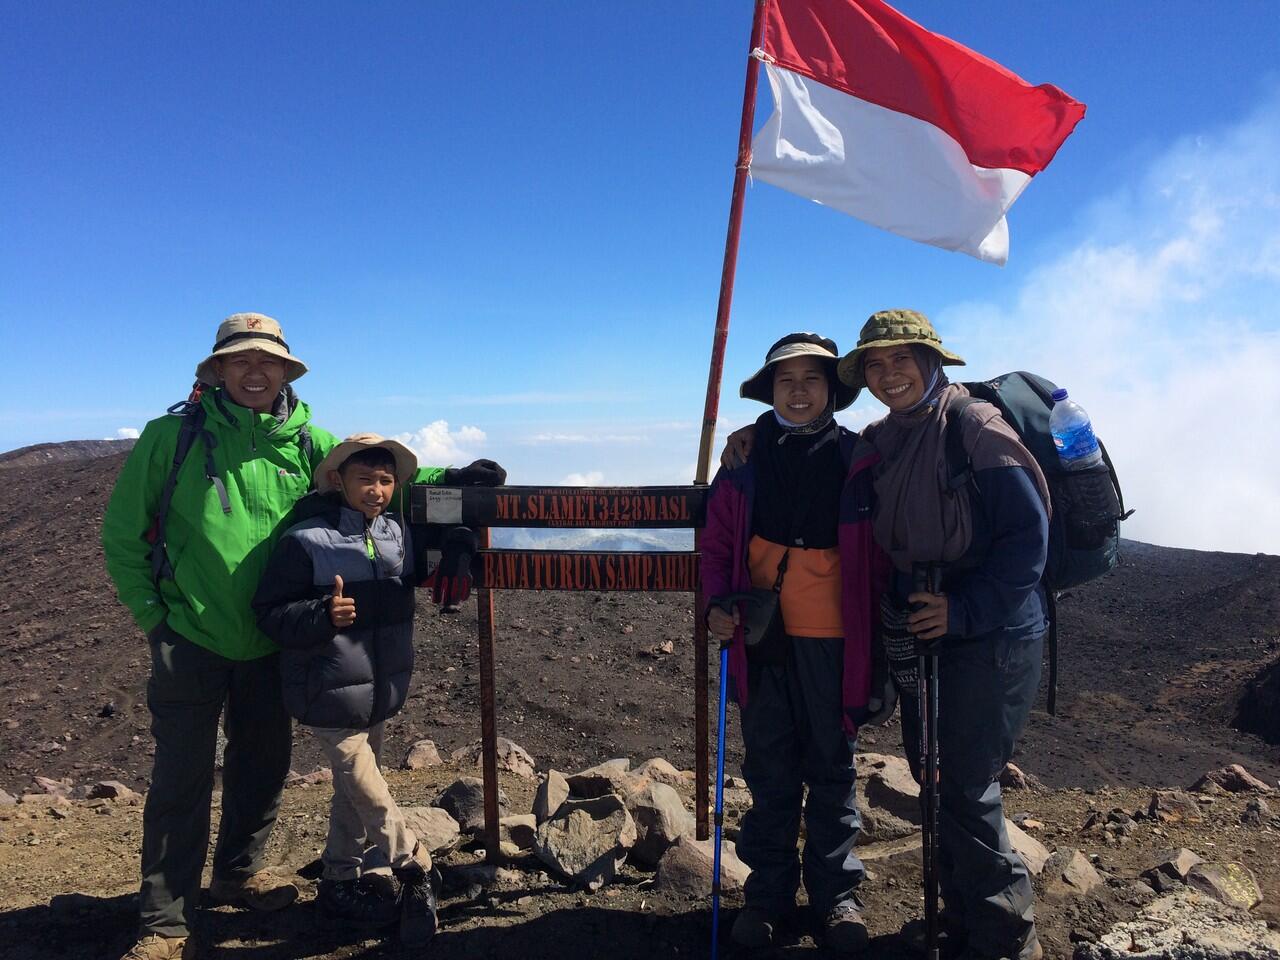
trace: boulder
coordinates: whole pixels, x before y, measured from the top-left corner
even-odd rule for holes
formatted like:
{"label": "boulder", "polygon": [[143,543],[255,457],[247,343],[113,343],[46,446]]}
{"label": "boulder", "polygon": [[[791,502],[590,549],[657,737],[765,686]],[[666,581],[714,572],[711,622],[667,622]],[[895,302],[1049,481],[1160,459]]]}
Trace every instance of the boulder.
{"label": "boulder", "polygon": [[1251,774],[1240,764],[1232,764],[1216,770],[1210,771],[1203,775],[1190,789],[1199,792],[1208,784],[1212,783],[1229,793],[1254,791],[1268,794],[1274,792],[1274,788],[1262,780]]}
{"label": "boulder", "polygon": [[53,779],[41,776],[34,776],[33,781],[40,790],[49,795],[69,798],[73,787],[73,781],[69,778]]}
{"label": "boulder", "polygon": [[613,794],[596,798],[565,801],[554,816],[539,826],[534,851],[538,858],[564,876],[594,890],[611,881],[636,839],[636,827],[622,800]]}
{"label": "boulder", "polygon": [[[714,839],[698,841],[690,835],[685,835],[669,848],[658,863],[655,888],[689,898],[701,898],[710,896],[713,870]],[[723,840],[721,852],[721,887],[724,892],[740,892],[751,870],[737,858],[735,846],[731,841]]]}
{"label": "boulder", "polygon": [[1197,823],[1203,821],[1199,806],[1189,794],[1180,790],[1160,790],[1154,792],[1148,805],[1148,815],[1163,822],[1174,823],[1178,822]]}
{"label": "boulder", "polygon": [[[496,737],[496,763],[499,770],[505,770],[530,781],[536,777],[534,760],[524,748],[504,737]],[[476,740],[452,752],[451,759],[456,762],[482,765],[483,740]]]}
{"label": "boulder", "polygon": [[[484,808],[483,781],[476,777],[462,777],[455,781],[435,798],[432,804],[445,810],[456,820],[463,833],[476,833],[484,830]],[[499,789],[499,817],[505,815],[507,799],[504,792]]]}
{"label": "boulder", "polygon": [[538,825],[535,815],[531,814],[514,814],[501,818],[499,825],[499,832],[500,842],[509,843],[518,850],[525,850],[531,848],[536,842]]}
{"label": "boulder", "polygon": [[1242,824],[1249,826],[1262,826],[1273,817],[1273,812],[1269,805],[1260,797],[1250,799],[1240,818]]}
{"label": "boulder", "polygon": [[1042,876],[1044,883],[1043,891],[1045,896],[1051,899],[1064,899],[1085,895],[1103,884],[1103,878],[1085,855],[1076,849],[1059,849],[1050,855],[1044,866]]}
{"label": "boulder", "polygon": [[1202,862],[1201,858],[1191,850],[1184,848],[1171,848],[1158,854],[1156,864],[1142,874],[1157,892],[1165,892],[1177,884],[1183,883],[1191,869]]}
{"label": "boulder", "polygon": [[670,785],[650,781],[640,790],[626,798],[625,804],[635,823],[637,837],[631,852],[632,863],[650,869],[655,868],[664,853],[680,836],[694,832],[694,816],[686,809],[680,796]]}
{"label": "boulder", "polygon": [[618,758],[609,760],[566,777],[571,797],[582,799],[594,798],[614,794],[622,795],[637,790],[639,779],[629,773],[630,761],[626,758]]}
{"label": "boulder", "polygon": [[549,769],[545,777],[540,782],[534,799],[532,812],[539,824],[551,818],[569,796],[569,787],[564,775],[553,769]]}
{"label": "boulder", "polygon": [[113,799],[127,802],[141,799],[141,795],[117,780],[108,780],[96,783],[89,788],[87,794],[87,799]]}
{"label": "boulder", "polygon": [[1186,882],[1189,887],[1228,906],[1249,910],[1262,901],[1263,894],[1253,873],[1241,863],[1199,863],[1186,874]]}
{"label": "boulder", "polygon": [[910,835],[919,831],[919,827],[883,809],[867,806],[864,797],[858,796],[858,806],[861,819],[861,827],[855,843],[861,846],[886,841],[899,839]]}
{"label": "boulder", "polygon": [[863,781],[863,794],[869,806],[883,809],[897,817],[917,825],[921,822],[919,787],[912,776],[907,760],[887,755],[869,753],[857,755],[856,760],[859,779]]}
{"label": "boulder", "polygon": [[417,770],[432,766],[439,765],[443,763],[436,744],[431,739],[423,739],[414,743],[409,749],[401,764],[402,769]]}
{"label": "boulder", "polygon": [[1094,942],[1077,944],[1072,960],[1280,960],[1280,935],[1268,929],[1265,923],[1241,916],[1238,912],[1192,891],[1185,890],[1156,900],[1144,907],[1135,920],[1118,923]]}
{"label": "boulder", "polygon": [[1050,856],[1048,849],[1039,841],[1032,837],[1011,821],[1006,819],[1005,824],[1013,851],[1019,855],[1030,873],[1034,876],[1039,876],[1043,870]]}
{"label": "boulder", "polygon": [[460,825],[452,815],[440,807],[428,806],[400,807],[406,824],[418,840],[433,856],[452,851],[458,846],[460,838]]}
{"label": "boulder", "polygon": [[1007,762],[998,779],[1003,790],[1018,790],[1039,789],[1043,787],[1043,783],[1033,775],[1028,774],[1012,763]]}
{"label": "boulder", "polygon": [[16,797],[3,790],[0,790],[0,806],[16,805],[18,801]]}
{"label": "boulder", "polygon": [[696,779],[693,771],[679,771],[673,765],[663,758],[656,757],[645,761],[632,771],[633,775],[647,778],[651,781],[674,787],[687,786],[692,786]]}

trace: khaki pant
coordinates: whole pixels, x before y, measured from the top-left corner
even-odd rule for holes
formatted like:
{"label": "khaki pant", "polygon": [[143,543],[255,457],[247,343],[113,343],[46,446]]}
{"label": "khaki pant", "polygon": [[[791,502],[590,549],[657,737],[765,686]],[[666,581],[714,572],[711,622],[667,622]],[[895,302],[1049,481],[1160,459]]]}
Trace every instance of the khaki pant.
{"label": "khaki pant", "polygon": [[383,723],[363,730],[310,727],[329,759],[333,773],[333,793],[327,842],[323,855],[324,879],[339,881],[354,879],[364,874],[389,874],[393,868],[409,867],[416,863],[430,871],[431,860],[427,849],[418,847],[417,838],[407,826],[378,767],[383,737]]}

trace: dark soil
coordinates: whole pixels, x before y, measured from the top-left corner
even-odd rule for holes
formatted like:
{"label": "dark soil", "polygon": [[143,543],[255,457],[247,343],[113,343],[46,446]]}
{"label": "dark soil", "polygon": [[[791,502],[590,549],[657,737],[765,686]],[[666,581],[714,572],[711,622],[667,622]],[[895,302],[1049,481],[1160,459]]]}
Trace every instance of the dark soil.
{"label": "dark soil", "polygon": [[[1280,657],[1280,557],[1196,552],[1126,542],[1120,569],[1061,598],[1062,659],[1058,717],[1046,714],[1042,696],[1014,761],[1056,790],[1019,796],[1018,804],[1082,849],[1093,840],[1074,836],[1089,806],[1144,806],[1142,787],[1190,784],[1206,770],[1237,761],[1273,785],[1280,776],[1280,747],[1232,728],[1249,681]],[[0,474],[0,548],[6,561],[0,579],[0,790],[29,793],[35,775],[86,782],[115,778],[145,790],[151,751],[144,691],[148,657],[144,638],[117,602],[103,566],[98,534],[105,504],[122,456],[6,467]],[[694,766],[692,610],[690,595],[496,594],[498,732],[527,748],[540,766],[572,771],[610,757],[665,757],[682,769]],[[0,955],[107,958],[128,943],[137,873],[138,811],[127,807],[114,817],[84,815],[63,820],[0,819]],[[596,895],[565,891],[553,880],[547,890],[490,891],[477,904],[454,896],[446,901],[447,931],[431,949],[438,956],[556,956],[594,943],[614,958],[704,954],[709,920],[703,902],[679,903],[654,893],[648,874],[639,873]],[[431,738],[444,753],[479,738],[475,601],[450,617],[421,602],[417,624],[418,668],[408,706],[388,727],[387,757],[393,765],[416,739]],[[309,903],[280,918],[260,920],[229,910],[210,911],[207,937],[223,947],[214,956],[266,958],[382,955],[376,945],[339,945],[314,935]],[[918,909],[918,856],[878,861],[867,889],[873,933],[884,934]],[[326,787],[290,790],[277,838],[281,864],[294,869],[313,857],[322,843]],[[1111,897],[1091,906],[1041,907],[1041,922],[1057,956],[1069,956],[1066,935],[1078,925],[1096,928],[1133,914],[1119,880]],[[1280,898],[1278,834],[1265,827],[1258,836],[1210,841],[1233,849],[1257,872],[1270,901]],[[1140,844],[1105,850],[1117,878],[1136,875],[1150,851],[1172,839],[1154,834]],[[431,777],[405,773],[392,785],[408,802],[426,803]],[[862,734],[863,749],[898,752],[897,723]],[[302,733],[296,737],[294,768],[304,773],[322,764],[318,749]],[[740,755],[734,710],[729,710],[728,769],[736,773]],[[46,907],[53,895],[79,891],[98,899]],[[6,948],[29,937],[43,946],[7,955]],[[896,956],[886,940],[873,956]],[[795,949],[813,955],[805,939]]]}

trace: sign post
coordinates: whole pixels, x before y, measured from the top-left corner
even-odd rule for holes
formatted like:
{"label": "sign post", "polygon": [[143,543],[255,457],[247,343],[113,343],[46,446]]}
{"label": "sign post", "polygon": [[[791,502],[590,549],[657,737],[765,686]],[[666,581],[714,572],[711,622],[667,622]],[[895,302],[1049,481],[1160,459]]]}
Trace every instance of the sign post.
{"label": "sign post", "polygon": [[[444,487],[415,484],[410,490],[410,519],[413,524],[466,525],[478,531],[480,549],[471,564],[478,606],[479,675],[487,859],[499,860],[494,590],[556,590],[602,592],[685,592],[701,596],[697,551],[648,551],[638,552],[506,549],[491,548],[490,527],[590,529],[700,529],[704,523],[706,486],[635,487]],[[695,771],[695,820],[698,840],[708,838],[708,752],[705,628],[700,617],[694,616],[695,698]]]}

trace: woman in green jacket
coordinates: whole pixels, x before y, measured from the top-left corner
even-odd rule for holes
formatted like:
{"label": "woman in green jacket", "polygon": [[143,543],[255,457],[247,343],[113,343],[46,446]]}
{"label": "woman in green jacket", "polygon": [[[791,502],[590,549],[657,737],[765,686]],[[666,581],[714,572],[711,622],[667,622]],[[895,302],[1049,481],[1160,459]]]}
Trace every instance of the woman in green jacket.
{"label": "woman in green jacket", "polygon": [[[225,703],[222,817],[213,858],[212,898],[264,910],[280,909],[297,898],[295,885],[263,869],[263,851],[276,815],[290,758],[291,723],[281,701],[277,646],[257,628],[250,603],[277,539],[290,525],[294,505],[312,486],[312,471],[338,442],[330,432],[309,426],[310,411],[289,385],[308,370],[291,352],[277,321],[257,313],[239,313],[221,322],[212,352],[196,369],[203,393],[178,413],[148,422],[119,475],[103,521],[103,543],[107,566],[121,599],[150,640],[152,664],[147,692],[156,749],[144,813],[140,936],[126,960],[164,960],[195,955],[189,936],[208,846],[217,728]],[[489,460],[460,469],[421,468],[415,482],[501,483],[506,474]]]}

